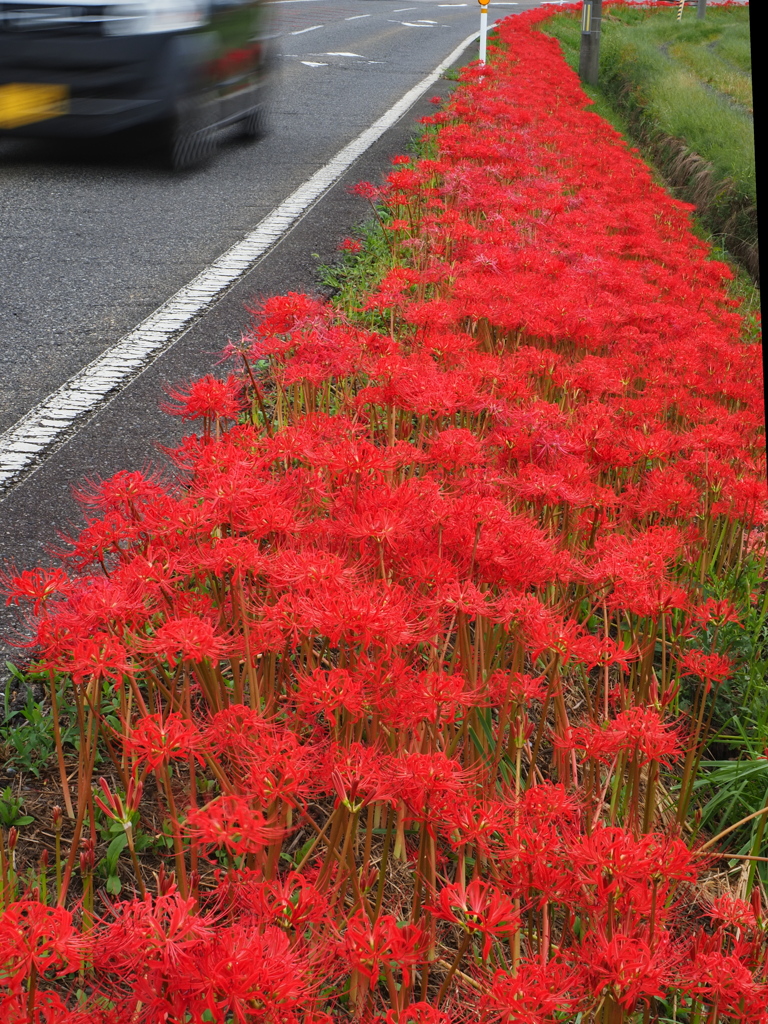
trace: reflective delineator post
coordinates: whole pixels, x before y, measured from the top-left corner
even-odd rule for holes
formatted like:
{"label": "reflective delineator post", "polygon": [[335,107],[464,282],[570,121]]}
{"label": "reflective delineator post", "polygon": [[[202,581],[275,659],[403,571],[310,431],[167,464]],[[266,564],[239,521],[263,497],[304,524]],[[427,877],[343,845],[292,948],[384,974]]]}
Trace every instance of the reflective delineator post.
{"label": "reflective delineator post", "polygon": [[678,21],[681,21],[684,7],[685,3],[685,0],[680,0],[678,9],[677,18]]}
{"label": "reflective delineator post", "polygon": [[479,0],[481,6],[480,27],[479,58],[481,64],[486,64],[487,48],[488,3],[488,0]]}

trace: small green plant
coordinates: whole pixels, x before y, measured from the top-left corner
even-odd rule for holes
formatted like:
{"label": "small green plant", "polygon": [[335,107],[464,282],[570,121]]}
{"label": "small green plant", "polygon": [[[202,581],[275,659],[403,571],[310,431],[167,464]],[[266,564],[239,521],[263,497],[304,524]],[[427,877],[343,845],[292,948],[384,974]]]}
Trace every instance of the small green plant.
{"label": "small green plant", "polygon": [[[321,284],[331,291],[336,305],[341,307],[348,316],[359,315],[360,295],[372,290],[395,264],[390,240],[379,219],[372,218],[360,226],[357,232],[359,243],[348,248],[342,248],[338,262],[332,265],[318,264],[317,274]],[[378,326],[387,329],[383,319],[376,311],[369,311],[364,317],[374,329]]]}
{"label": "small green plant", "polygon": [[24,799],[14,795],[11,787],[6,787],[0,796],[0,826],[6,829],[17,828],[30,824],[34,821],[33,817],[23,813]]}
{"label": "small green plant", "polygon": [[[38,777],[55,756],[56,746],[51,713],[33,695],[32,689],[28,687],[26,703],[22,709],[13,708],[10,696],[11,682],[9,678],[4,691],[2,722],[0,726],[0,746],[3,750],[5,763],[9,766],[28,772]],[[62,686],[59,697],[60,723],[62,727],[62,742],[72,745],[77,745],[77,731],[74,708],[65,702],[66,693]],[[28,685],[27,679],[15,670],[11,675]]]}

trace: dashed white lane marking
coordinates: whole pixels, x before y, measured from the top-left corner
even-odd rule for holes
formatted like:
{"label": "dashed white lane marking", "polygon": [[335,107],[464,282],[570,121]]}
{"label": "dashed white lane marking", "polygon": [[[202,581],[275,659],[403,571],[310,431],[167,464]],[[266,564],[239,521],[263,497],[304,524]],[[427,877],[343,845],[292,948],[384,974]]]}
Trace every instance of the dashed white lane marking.
{"label": "dashed white lane marking", "polygon": [[397,23],[407,27],[411,27],[430,28],[434,26],[430,24],[412,23],[404,21],[396,22],[390,20],[391,23]]}
{"label": "dashed white lane marking", "polygon": [[322,62],[300,61],[300,63],[306,66],[315,68],[318,67],[325,67],[330,66],[326,63]]}
{"label": "dashed white lane marking", "polygon": [[37,468],[84,424],[89,415],[106,404],[184,334],[196,322],[241,278],[252,269],[365,151],[406,114],[415,101],[429,89],[479,35],[475,32],[462,41],[433,71],[414,86],[368,128],[344,147],[258,224],[256,228],[228,250],[136,327],[35,407],[0,436],[0,492],[7,492],[14,483]]}
{"label": "dashed white lane marking", "polygon": [[437,22],[433,20],[425,19],[418,19],[419,23],[422,24],[429,25],[433,25],[437,24]]}
{"label": "dashed white lane marking", "polygon": [[323,25],[317,25],[309,27],[303,29],[294,31],[289,34],[292,36],[297,36],[314,30],[323,28]]}
{"label": "dashed white lane marking", "polygon": [[372,15],[366,14],[361,14],[363,15],[359,15],[348,17],[344,19],[345,21],[358,20],[362,18],[367,18],[371,16]]}
{"label": "dashed white lane marking", "polygon": [[408,11],[416,10],[419,8],[415,7],[411,7],[407,8],[401,9],[396,9],[391,12],[393,13],[402,13]]}

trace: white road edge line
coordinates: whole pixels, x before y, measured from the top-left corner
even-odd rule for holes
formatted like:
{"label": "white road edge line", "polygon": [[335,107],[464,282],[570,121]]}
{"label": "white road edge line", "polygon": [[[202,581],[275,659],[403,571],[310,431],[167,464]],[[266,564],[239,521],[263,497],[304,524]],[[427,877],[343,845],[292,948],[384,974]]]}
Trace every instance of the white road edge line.
{"label": "white road edge line", "polygon": [[429,74],[400,98],[394,105],[315,173],[258,224],[256,228],[228,250],[121,339],[66,382],[0,436],[0,498],[23,476],[35,471],[49,455],[77,431],[91,413],[103,406],[169,348],[241,278],[252,269],[265,255],[358,158],[404,115],[480,34],[475,32],[466,38]]}

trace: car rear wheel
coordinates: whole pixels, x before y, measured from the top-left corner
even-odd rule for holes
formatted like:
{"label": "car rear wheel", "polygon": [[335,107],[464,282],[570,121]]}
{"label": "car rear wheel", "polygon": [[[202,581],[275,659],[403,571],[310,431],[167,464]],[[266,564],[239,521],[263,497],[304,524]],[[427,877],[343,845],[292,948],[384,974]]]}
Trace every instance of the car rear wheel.
{"label": "car rear wheel", "polygon": [[191,96],[180,101],[173,116],[163,128],[163,147],[167,162],[173,170],[180,171],[200,166],[213,156],[217,147],[217,134],[215,128],[206,122],[204,109],[199,99]]}
{"label": "car rear wheel", "polygon": [[267,107],[265,103],[261,103],[248,111],[240,123],[240,130],[243,137],[250,140],[257,140],[263,138],[268,132],[268,120]]}

